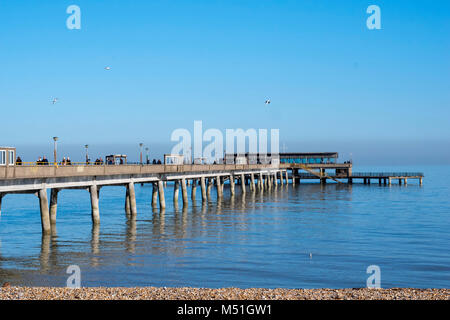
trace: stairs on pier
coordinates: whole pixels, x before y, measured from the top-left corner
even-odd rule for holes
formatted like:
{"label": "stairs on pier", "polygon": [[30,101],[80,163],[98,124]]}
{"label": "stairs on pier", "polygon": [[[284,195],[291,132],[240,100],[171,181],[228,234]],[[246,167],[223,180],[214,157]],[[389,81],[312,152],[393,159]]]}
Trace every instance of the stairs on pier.
{"label": "stairs on pier", "polygon": [[342,182],[331,176],[329,176],[325,171],[323,174],[319,171],[313,170],[313,169],[308,167],[307,165],[302,164],[300,165],[301,169],[302,169],[320,178],[321,179],[330,179],[338,183],[342,183]]}

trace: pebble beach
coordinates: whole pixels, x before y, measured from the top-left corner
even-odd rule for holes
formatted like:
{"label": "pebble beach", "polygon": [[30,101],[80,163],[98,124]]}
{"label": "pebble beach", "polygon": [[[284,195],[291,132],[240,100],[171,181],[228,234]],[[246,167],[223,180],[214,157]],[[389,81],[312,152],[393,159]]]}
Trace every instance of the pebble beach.
{"label": "pebble beach", "polygon": [[380,289],[357,288],[351,289],[272,289],[252,288],[248,289],[228,288],[215,289],[199,288],[182,288],[148,287],[131,288],[117,287],[88,287],[76,289],[57,287],[15,287],[5,286],[0,289],[0,300],[450,300],[450,289],[424,289],[402,288]]}

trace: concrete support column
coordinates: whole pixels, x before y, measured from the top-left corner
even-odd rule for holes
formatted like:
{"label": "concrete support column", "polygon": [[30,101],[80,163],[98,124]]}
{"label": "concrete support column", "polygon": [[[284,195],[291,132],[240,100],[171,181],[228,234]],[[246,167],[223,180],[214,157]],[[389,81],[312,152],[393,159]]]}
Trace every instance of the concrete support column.
{"label": "concrete support column", "polygon": [[193,179],[192,181],[191,196],[192,201],[195,201],[196,197],[197,185],[197,179]]}
{"label": "concrete support column", "polygon": [[217,196],[218,198],[222,198],[222,192],[221,181],[220,176],[217,176],[216,179]]}
{"label": "concrete support column", "polygon": [[182,195],[183,205],[189,204],[188,203],[188,198],[187,193],[186,180],[187,179],[183,178],[181,180]]}
{"label": "concrete support column", "polygon": [[289,184],[288,173],[287,169],[285,172],[285,180],[286,184]]}
{"label": "concrete support column", "polygon": [[407,182],[407,178],[404,179],[404,183],[406,186]]}
{"label": "concrete support column", "polygon": [[379,185],[383,184],[382,183],[382,179],[380,177],[379,179]]}
{"label": "concrete support column", "polygon": [[281,171],[279,172],[280,176],[280,181],[281,185],[284,185],[284,178],[283,171]]}
{"label": "concrete support column", "polygon": [[255,191],[255,184],[254,173],[251,173],[250,178],[250,189],[253,191]]}
{"label": "concrete support column", "polygon": [[402,179],[399,178],[398,181],[400,186],[402,183]]}
{"label": "concrete support column", "polygon": [[136,199],[135,195],[135,191],[134,182],[129,182],[131,183],[128,183],[129,196],[130,202],[130,207],[131,215],[136,215],[137,213]]}
{"label": "concrete support column", "polygon": [[211,189],[213,184],[212,182],[212,178],[208,178],[207,185],[207,197],[210,198],[211,196]]}
{"label": "concrete support column", "polygon": [[391,182],[391,178],[388,178],[388,184],[391,185],[392,181]]}
{"label": "concrete support column", "polygon": [[50,205],[50,223],[52,224],[56,224],[57,208],[57,202],[59,189],[52,188],[51,190]]}
{"label": "concrete support column", "polygon": [[[325,169],[320,169],[321,177],[324,177],[325,175]],[[326,178],[321,178],[320,181],[321,184],[326,184]]]}
{"label": "concrete support column", "polygon": [[164,185],[163,181],[159,180],[158,183],[159,199],[160,209],[165,209],[166,206],[165,201],[164,189]]}
{"label": "concrete support column", "polygon": [[[421,187],[423,183],[423,178],[419,178],[419,183]],[[1,212],[1,197],[0,199],[0,214]]]}
{"label": "concrete support column", "polygon": [[152,185],[153,185],[152,188],[152,207],[156,207],[157,206],[158,190],[158,186],[156,182],[153,182]]}
{"label": "concrete support column", "polygon": [[295,185],[295,176],[294,172],[296,171],[292,170],[291,171],[291,179],[292,185]]}
{"label": "concrete support column", "polygon": [[241,185],[242,193],[246,193],[245,179],[245,175],[243,174],[240,175]]}
{"label": "concrete support column", "polygon": [[89,187],[91,202],[91,210],[92,220],[93,224],[97,224],[100,223],[99,206],[99,196],[98,189],[97,185],[93,185]]}
{"label": "concrete support column", "polygon": [[200,179],[201,189],[202,198],[202,202],[206,202],[207,201],[206,186],[205,181],[205,177],[201,177]]}
{"label": "concrete support column", "polygon": [[175,203],[178,203],[179,193],[179,181],[177,180],[174,181],[174,186],[173,199]]}
{"label": "concrete support column", "polygon": [[220,185],[220,186],[222,189],[222,196],[223,194],[223,190],[225,187],[225,177],[222,177],[220,181],[222,182]]}
{"label": "concrete support column", "polygon": [[42,230],[43,233],[46,234],[51,232],[50,217],[48,204],[47,193],[47,189],[45,188],[39,190],[38,195],[40,203],[41,222]]}
{"label": "concrete support column", "polygon": [[352,178],[348,178],[348,184],[352,184],[353,182]]}
{"label": "concrete support column", "polygon": [[125,205],[125,209],[126,215],[130,215],[131,213],[131,206],[130,202],[129,189],[127,184],[126,186],[126,190]]}
{"label": "concrete support column", "polygon": [[273,178],[274,186],[278,186],[278,174],[275,170],[274,176],[273,174]]}
{"label": "concrete support column", "polygon": [[229,177],[230,183],[230,191],[232,196],[235,195],[235,185],[234,176],[232,173]]}

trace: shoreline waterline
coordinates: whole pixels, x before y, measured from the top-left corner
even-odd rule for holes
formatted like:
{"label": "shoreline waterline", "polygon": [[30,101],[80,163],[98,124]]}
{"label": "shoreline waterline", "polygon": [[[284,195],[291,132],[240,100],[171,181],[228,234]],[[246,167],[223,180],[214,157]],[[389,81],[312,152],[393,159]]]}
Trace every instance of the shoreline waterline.
{"label": "shoreline waterline", "polygon": [[370,288],[330,289],[276,289],[254,288],[243,289],[235,288],[224,288],[216,289],[181,287],[133,287],[129,288],[123,287],[84,287],[77,289],[61,287],[2,287],[0,291],[0,300],[450,300],[450,289],[427,289],[405,288],[374,289]]}

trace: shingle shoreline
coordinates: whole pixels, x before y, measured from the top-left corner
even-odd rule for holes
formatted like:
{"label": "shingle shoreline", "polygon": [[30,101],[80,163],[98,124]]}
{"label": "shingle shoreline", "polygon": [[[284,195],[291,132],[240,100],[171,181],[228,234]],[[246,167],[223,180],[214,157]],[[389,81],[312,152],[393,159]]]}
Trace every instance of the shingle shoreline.
{"label": "shingle shoreline", "polygon": [[248,289],[230,288],[213,289],[201,288],[182,288],[148,287],[127,288],[121,287],[85,287],[78,289],[74,289],[58,287],[7,287],[0,289],[0,300],[121,300],[240,300],[450,300],[450,289],[425,289],[403,288],[379,289],[358,288],[350,289],[272,289],[252,288]]}

